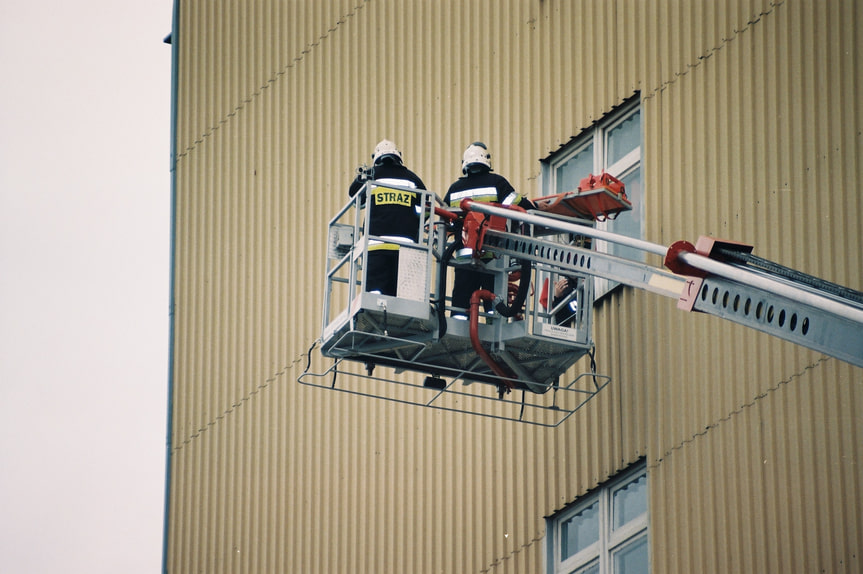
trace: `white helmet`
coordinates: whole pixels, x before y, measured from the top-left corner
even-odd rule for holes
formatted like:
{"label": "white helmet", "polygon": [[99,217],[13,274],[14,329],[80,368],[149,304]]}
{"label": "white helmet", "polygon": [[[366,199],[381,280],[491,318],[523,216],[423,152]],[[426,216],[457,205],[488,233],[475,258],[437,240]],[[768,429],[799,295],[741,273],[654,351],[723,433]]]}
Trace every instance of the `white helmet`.
{"label": "white helmet", "polygon": [[381,140],[376,146],[372,155],[373,164],[378,164],[386,157],[391,157],[397,160],[398,164],[402,162],[402,155],[393,142],[388,140]]}
{"label": "white helmet", "polygon": [[467,173],[469,166],[476,165],[481,165],[485,166],[490,170],[492,169],[490,157],[485,144],[481,142],[474,142],[466,148],[463,154],[462,169],[462,173]]}

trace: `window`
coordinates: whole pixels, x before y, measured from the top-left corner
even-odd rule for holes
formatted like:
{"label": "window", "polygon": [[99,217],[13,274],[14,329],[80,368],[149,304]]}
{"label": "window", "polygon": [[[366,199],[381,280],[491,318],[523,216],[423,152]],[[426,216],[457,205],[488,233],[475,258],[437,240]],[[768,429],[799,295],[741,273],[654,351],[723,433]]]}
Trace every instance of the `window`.
{"label": "window", "polygon": [[[626,104],[580,135],[573,144],[543,161],[543,193],[547,195],[571,191],[577,188],[581,179],[591,174],[597,175],[604,171],[621,180],[625,185],[627,197],[634,204],[631,211],[622,213],[614,220],[598,223],[598,228],[643,240],[644,222],[641,152],[642,133],[640,104],[637,99],[633,102]],[[637,261],[644,261],[644,254],[638,250],[604,242],[597,242],[597,249],[609,253]],[[597,278],[596,297],[601,297],[615,286],[606,280]]]}
{"label": "window", "polygon": [[629,471],[580,500],[570,507],[547,520],[547,561],[549,574],[649,574],[648,542],[647,473],[641,464],[637,469]]}

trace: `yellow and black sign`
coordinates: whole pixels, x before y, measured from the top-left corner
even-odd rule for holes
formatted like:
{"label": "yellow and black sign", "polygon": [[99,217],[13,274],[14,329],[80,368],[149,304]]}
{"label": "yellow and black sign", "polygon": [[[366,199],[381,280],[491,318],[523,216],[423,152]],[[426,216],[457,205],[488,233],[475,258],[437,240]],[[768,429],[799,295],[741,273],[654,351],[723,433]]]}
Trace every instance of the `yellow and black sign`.
{"label": "yellow and black sign", "polygon": [[371,192],[374,199],[374,205],[400,205],[408,207],[412,206],[415,202],[416,197],[416,193],[414,192],[383,187],[375,187]]}

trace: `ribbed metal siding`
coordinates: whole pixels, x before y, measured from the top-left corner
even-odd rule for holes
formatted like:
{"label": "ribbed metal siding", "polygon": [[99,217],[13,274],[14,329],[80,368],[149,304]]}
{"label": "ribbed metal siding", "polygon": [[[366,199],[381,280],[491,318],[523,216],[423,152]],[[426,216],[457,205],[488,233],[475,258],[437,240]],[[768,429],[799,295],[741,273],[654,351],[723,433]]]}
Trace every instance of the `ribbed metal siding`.
{"label": "ribbed metal siding", "polygon": [[[693,6],[685,2],[644,14],[655,27],[671,21],[680,32],[655,36],[664,67],[662,82],[643,92],[647,164],[647,224],[656,241],[664,243],[705,234],[751,242],[762,256],[859,289],[861,285],[861,182],[860,80],[863,76],[859,31],[862,23],[859,5],[847,2],[787,2]],[[859,369],[708,317],[681,317],[673,310],[665,316],[648,315],[660,335],[648,346],[633,345],[637,365],[650,364],[642,352],[655,353],[659,360],[646,377],[648,462],[651,473],[651,544],[654,572],[804,571],[852,572],[861,567],[860,474],[860,412],[863,375]],[[620,317],[624,326],[638,322],[641,316]],[[633,302],[632,311],[642,314],[644,307]]]}
{"label": "ribbed metal siding", "polygon": [[401,145],[409,166],[440,194],[458,174],[461,149],[476,138],[491,144],[495,168],[532,196],[537,189],[538,162],[639,89],[643,103],[647,239],[664,243],[709,233],[752,242],[759,254],[860,289],[860,148],[861,10],[851,2],[683,2],[595,1],[409,2],[407,1],[181,2],[178,141],[173,472],[168,553],[170,572],[534,572],[542,568],[544,517],[642,456],[650,468],[653,572],[772,571],[860,566],[860,525],[861,371],[709,317],[682,315],[671,302],[628,290],[613,294],[598,309],[595,333],[600,367],[614,382],[560,429],[546,430],[323,392],[295,384],[318,333],[325,224],[344,199],[354,168],[383,136]]}

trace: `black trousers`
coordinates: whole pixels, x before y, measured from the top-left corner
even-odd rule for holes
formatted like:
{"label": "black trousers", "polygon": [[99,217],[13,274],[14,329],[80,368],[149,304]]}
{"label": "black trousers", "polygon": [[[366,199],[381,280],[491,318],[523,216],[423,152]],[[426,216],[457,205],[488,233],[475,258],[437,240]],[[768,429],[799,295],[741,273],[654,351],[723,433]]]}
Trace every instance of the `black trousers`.
{"label": "black trousers", "polygon": [[395,296],[397,290],[399,251],[388,249],[381,249],[368,252],[365,271],[366,287],[366,291],[379,291],[381,294]]}
{"label": "black trousers", "polygon": [[[456,268],[454,274],[454,283],[452,295],[452,303],[453,307],[469,308],[470,298],[474,291],[481,289],[485,289],[494,292],[494,275],[482,272],[477,270],[465,268]],[[484,301],[484,307],[486,311],[491,310],[492,306],[491,302]]]}

